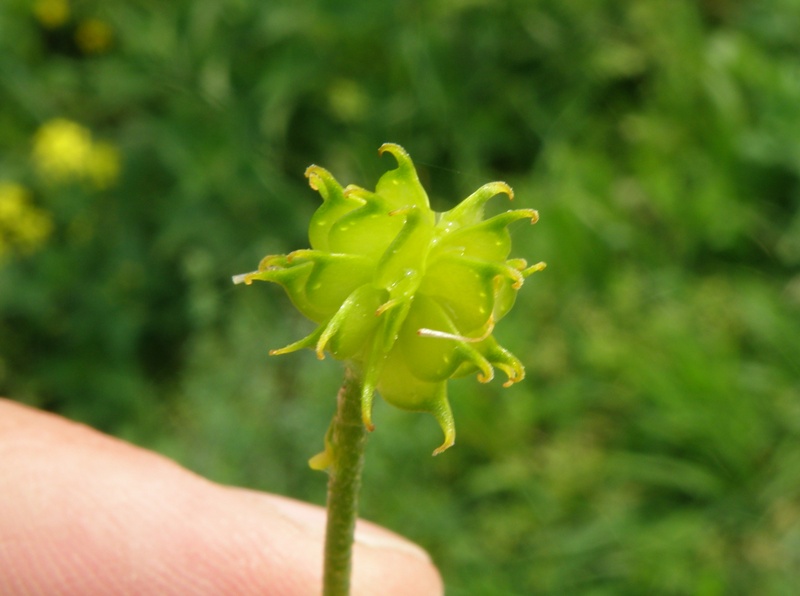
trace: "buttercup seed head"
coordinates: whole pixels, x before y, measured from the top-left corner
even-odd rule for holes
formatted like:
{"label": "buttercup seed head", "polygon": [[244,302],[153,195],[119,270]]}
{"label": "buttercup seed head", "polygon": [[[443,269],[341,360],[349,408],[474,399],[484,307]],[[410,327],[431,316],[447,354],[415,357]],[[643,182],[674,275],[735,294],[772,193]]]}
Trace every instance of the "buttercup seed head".
{"label": "buttercup seed head", "polygon": [[313,216],[308,230],[311,248],[263,258],[257,271],[235,276],[233,282],[249,284],[256,280],[280,283],[302,314],[319,325],[312,334],[270,354],[284,354],[303,348],[313,348],[321,359],[326,351],[338,359],[350,361],[360,369],[363,383],[361,399],[363,423],[372,431],[371,409],[376,389],[387,402],[404,409],[429,412],[437,419],[445,435],[444,443],[433,452],[439,454],[455,443],[455,425],[446,392],[446,380],[475,372],[480,382],[490,382],[496,367],[507,376],[506,386],[524,379],[524,367],[516,357],[497,343],[492,334],[495,324],[509,311],[526,276],[544,268],[544,262],[529,267],[524,259],[508,259],[512,243],[507,225],[523,218],[535,223],[539,217],[535,210],[517,208],[484,220],[484,207],[488,200],[502,193],[513,199],[512,189],[502,181],[484,185],[451,210],[444,213],[433,212],[409,155],[397,144],[384,144],[378,152],[394,155],[398,165],[380,178],[374,192],[352,185],[343,188],[327,170],[312,164],[305,173],[311,187],[322,195],[323,202]]}

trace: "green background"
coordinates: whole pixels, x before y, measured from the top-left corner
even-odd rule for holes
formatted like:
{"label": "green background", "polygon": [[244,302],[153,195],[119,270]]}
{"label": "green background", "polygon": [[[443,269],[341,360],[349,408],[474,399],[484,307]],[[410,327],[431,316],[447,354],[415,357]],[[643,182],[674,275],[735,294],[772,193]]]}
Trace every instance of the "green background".
{"label": "green background", "polygon": [[[56,224],[48,243],[34,254],[6,254],[0,266],[0,393],[57,412],[164,453],[209,478],[323,503],[326,478],[305,465],[320,449],[342,374],[342,363],[305,353],[269,358],[267,352],[311,332],[276,285],[232,286],[230,275],[252,270],[263,255],[307,247],[305,228],[319,200],[301,174],[312,161],[331,170],[340,181],[370,187],[393,162],[376,154],[381,142],[398,142],[412,154],[435,209],[445,210],[486,181],[505,179],[516,191],[515,206],[540,210],[537,226],[514,225],[514,256],[547,261],[549,269],[528,279],[515,307],[494,334],[526,364],[528,379],[509,389],[465,379],[450,383],[459,440],[445,455],[429,457],[441,434],[433,418],[376,405],[376,431],[369,438],[361,515],[401,532],[430,550],[453,596],[521,594],[640,595],[795,594],[800,577],[800,3],[795,0],[609,0],[255,1],[115,0],[72,2],[69,21],[51,30],[40,25],[26,0],[4,0],[0,6],[0,180],[24,184]],[[32,138],[39,126],[52,118],[72,119],[119,148],[123,162],[117,183],[103,192],[78,184],[46,185],[30,165]],[[106,52],[85,55],[73,38],[81,18],[107,21],[115,36]]]}

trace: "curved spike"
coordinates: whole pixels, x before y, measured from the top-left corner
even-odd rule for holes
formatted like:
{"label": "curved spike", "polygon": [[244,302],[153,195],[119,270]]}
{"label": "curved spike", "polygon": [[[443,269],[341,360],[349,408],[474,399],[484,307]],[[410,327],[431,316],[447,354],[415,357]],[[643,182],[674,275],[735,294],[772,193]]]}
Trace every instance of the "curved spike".
{"label": "curved spike", "polygon": [[343,196],[349,198],[356,198],[366,203],[373,199],[375,194],[367,189],[354,184],[348,184],[343,190]]}
{"label": "curved spike", "polygon": [[485,184],[452,209],[442,214],[437,226],[447,233],[451,230],[477,224],[482,220],[484,207],[488,200],[499,194],[505,194],[513,201],[514,192],[509,185],[501,181],[497,181]]}
{"label": "curved spike", "polygon": [[509,210],[494,216],[480,223],[479,225],[499,229],[520,220],[529,219],[533,225],[538,221],[539,216],[537,210],[533,209],[516,209]]}
{"label": "curved spike", "polygon": [[517,363],[518,366],[511,365],[504,363],[495,363],[495,366],[508,376],[502,387],[507,388],[518,382],[522,381],[525,377],[525,370],[521,363]]}
{"label": "curved spike", "polygon": [[519,289],[522,285],[524,281],[524,277],[521,271],[514,265],[518,265],[522,259],[513,259],[506,262],[499,263],[491,262],[454,255],[448,255],[445,258],[456,260],[469,264],[476,270],[485,274],[508,279],[511,282],[514,289]]}
{"label": "curved spike", "polygon": [[380,316],[387,311],[397,306],[408,298],[402,297],[390,299],[389,300],[380,305],[378,309],[376,309],[375,314],[376,316]]}
{"label": "curved spike", "polygon": [[501,370],[507,375],[508,379],[502,386],[507,387],[521,381],[525,378],[525,370],[521,361],[512,353],[498,344],[494,338],[490,338],[483,346],[485,356],[493,365]]}
{"label": "curved spike", "polygon": [[315,165],[307,167],[305,174],[309,181],[309,185],[321,195],[323,203],[314,214],[309,225],[309,240],[312,247],[323,250],[329,250],[329,243],[328,236],[333,225],[343,216],[364,204],[364,200],[357,197],[346,196],[341,186],[327,170]]}
{"label": "curved spike", "polygon": [[324,201],[339,198],[343,198],[341,186],[329,171],[317,165],[310,165],[303,174],[308,180],[310,187],[321,195]]}
{"label": "curved spike", "polygon": [[379,156],[381,156],[387,152],[394,156],[400,169],[409,167],[414,170],[415,170],[413,163],[409,154],[403,147],[394,143],[384,143],[379,147],[378,152]]}
{"label": "curved spike", "polygon": [[511,247],[511,238],[507,228],[510,224],[523,219],[529,219],[533,222],[538,215],[534,209],[519,209],[507,211],[475,224],[464,227],[443,226],[440,221],[436,229],[436,242],[431,253],[433,257],[453,251],[485,260],[503,260],[508,254]]}
{"label": "curved spike", "polygon": [[232,276],[232,282],[235,284],[239,284],[243,283],[246,285],[251,285],[253,280],[252,277],[258,273],[258,271],[253,271],[243,274],[239,274]]}
{"label": "curved spike", "polygon": [[373,381],[369,384],[365,381],[362,386],[361,399],[361,405],[362,421],[364,425],[369,432],[373,432],[375,430],[375,426],[372,420],[372,408],[374,400],[375,387]]}
{"label": "curved spike", "polygon": [[547,267],[546,263],[542,261],[535,264],[523,270],[522,273],[523,277],[526,277],[534,273],[542,271]]}
{"label": "curved spike", "polygon": [[379,148],[379,156],[387,152],[392,154],[398,164],[396,169],[387,171],[381,176],[376,185],[376,192],[381,195],[396,209],[411,204],[418,206],[426,211],[426,217],[432,225],[435,218],[434,214],[430,209],[428,197],[420,182],[414,165],[408,153],[401,146],[391,143],[386,143]]}
{"label": "curved spike", "polygon": [[413,205],[409,205],[397,207],[383,195],[356,185],[351,184],[343,189],[343,196],[349,199],[358,200],[362,206],[367,205],[370,213],[374,212],[383,215],[405,214],[405,210],[413,207]]}
{"label": "curved spike", "polygon": [[441,454],[449,448],[454,445],[456,435],[454,418],[446,393],[446,383],[443,381],[440,399],[437,400],[435,406],[431,412],[439,424],[444,434],[444,440],[442,444],[433,451],[432,455],[435,456]]}
{"label": "curved spike", "polygon": [[316,353],[319,360],[324,359],[324,349],[334,336],[350,318],[353,314],[363,307],[363,301],[364,295],[372,290],[367,286],[360,286],[351,292],[331,318],[325,324],[324,329],[320,335],[316,344]]}
{"label": "curved spike", "polygon": [[290,259],[288,255],[267,255],[260,260],[258,267],[258,272],[263,272],[286,267],[289,263]]}
{"label": "curved spike", "polygon": [[313,263],[309,261],[293,267],[272,266],[253,272],[244,275],[243,283],[250,285],[254,280],[274,282],[281,284],[292,281],[294,278],[299,276],[313,268]]}
{"label": "curved spike", "polygon": [[364,425],[369,432],[373,432],[375,430],[375,426],[372,420],[372,408],[374,400],[374,394],[375,390],[374,387],[367,388],[366,385],[362,388],[361,399],[361,403],[362,421]]}
{"label": "curved spike", "polygon": [[494,216],[478,224],[482,227],[485,226],[494,229],[500,229],[520,220],[529,219],[532,224],[536,223],[539,217],[537,209],[515,209],[509,210]]}
{"label": "curved spike", "polygon": [[417,289],[421,278],[421,272],[424,268],[426,259],[426,249],[430,244],[432,236],[432,226],[427,225],[419,207],[412,205],[390,212],[389,215],[404,214],[405,220],[402,227],[380,258],[376,266],[374,282],[377,287],[388,290],[392,298],[412,296]]}
{"label": "curved spike", "polygon": [[376,333],[372,341],[371,349],[365,360],[364,373],[362,382],[361,401],[362,420],[368,431],[373,432],[375,427],[372,421],[372,409],[376,388],[384,363],[386,355],[382,348],[380,333]]}
{"label": "curved spike", "polygon": [[475,347],[465,342],[458,342],[456,350],[465,360],[469,362],[478,370],[477,379],[480,383],[489,383],[494,377],[494,371],[492,367],[492,363]]}
{"label": "curved spike", "polygon": [[297,351],[304,348],[312,348],[317,342],[319,337],[323,331],[323,326],[319,326],[314,332],[307,336],[280,349],[273,349],[269,351],[269,356],[281,355]]}
{"label": "curved spike", "polygon": [[357,188],[354,184],[343,188],[331,173],[326,169],[316,165],[311,165],[306,170],[304,175],[309,180],[309,186],[320,194],[324,202],[330,202],[334,204],[338,207],[344,207],[350,209],[356,208],[364,203],[364,199],[355,193],[348,193],[348,189]]}

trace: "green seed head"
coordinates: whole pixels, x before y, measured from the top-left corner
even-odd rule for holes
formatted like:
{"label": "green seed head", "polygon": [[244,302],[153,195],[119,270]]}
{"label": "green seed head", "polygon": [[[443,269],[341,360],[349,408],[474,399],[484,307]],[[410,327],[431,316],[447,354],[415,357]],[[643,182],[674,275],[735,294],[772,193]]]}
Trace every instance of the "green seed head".
{"label": "green seed head", "polygon": [[383,144],[378,153],[392,153],[399,166],[381,176],[374,192],[352,185],[343,188],[326,169],[312,165],[305,171],[311,187],[319,192],[323,200],[308,226],[311,248],[263,258],[257,271],[233,277],[236,283],[260,280],[280,283],[301,313],[319,325],[312,334],[271,354],[282,354],[309,347],[322,359],[325,352],[356,364],[363,374],[362,414],[365,425],[372,431],[371,408],[376,389],[388,403],[404,409],[431,412],[442,427],[446,440],[433,454],[441,453],[455,442],[455,426],[445,390],[447,379],[476,372],[481,383],[491,381],[496,367],[507,376],[506,387],[525,378],[522,363],[491,336],[495,325],[510,309],[525,277],[544,268],[543,262],[529,267],[524,259],[507,259],[512,245],[507,225],[523,218],[535,224],[539,215],[532,209],[511,210],[484,220],[484,204],[499,193],[514,198],[511,188],[502,181],[484,185],[451,210],[444,213],[433,213],[409,155],[397,144]]}

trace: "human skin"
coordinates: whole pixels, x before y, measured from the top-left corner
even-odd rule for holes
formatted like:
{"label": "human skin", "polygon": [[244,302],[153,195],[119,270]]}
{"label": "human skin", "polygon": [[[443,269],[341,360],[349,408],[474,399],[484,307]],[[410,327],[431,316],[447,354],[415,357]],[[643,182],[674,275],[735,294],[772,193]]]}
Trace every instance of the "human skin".
{"label": "human skin", "polygon": [[[50,596],[73,595],[239,595],[309,596],[321,593],[325,510],[280,496],[216,484],[184,469],[171,460],[54,415],[0,397],[0,593],[7,596],[40,594]],[[403,538],[368,522],[358,521],[355,541],[352,586],[352,595],[442,595],[441,577],[424,550]]]}

